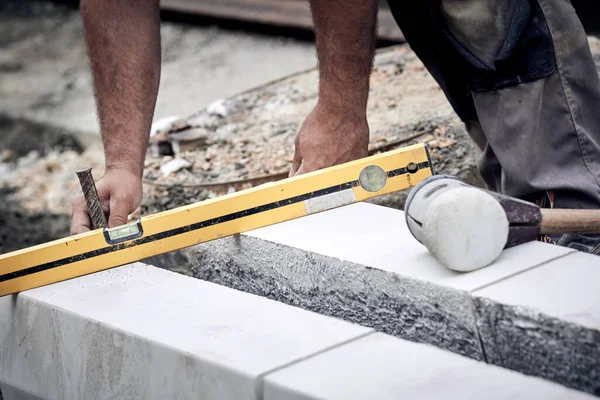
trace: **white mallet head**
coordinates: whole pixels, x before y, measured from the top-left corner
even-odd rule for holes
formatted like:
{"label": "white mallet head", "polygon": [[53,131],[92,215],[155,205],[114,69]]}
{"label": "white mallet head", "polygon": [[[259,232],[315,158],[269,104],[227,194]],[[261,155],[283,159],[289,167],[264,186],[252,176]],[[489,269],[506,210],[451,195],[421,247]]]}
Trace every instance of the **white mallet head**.
{"label": "white mallet head", "polygon": [[411,232],[417,240],[423,244],[437,260],[450,269],[463,272],[472,271],[489,265],[501,254],[507,243],[509,232],[509,223],[505,210],[496,198],[486,191],[473,187],[454,177],[442,175],[437,175],[421,182],[413,188],[407,200],[405,208],[406,221]]}

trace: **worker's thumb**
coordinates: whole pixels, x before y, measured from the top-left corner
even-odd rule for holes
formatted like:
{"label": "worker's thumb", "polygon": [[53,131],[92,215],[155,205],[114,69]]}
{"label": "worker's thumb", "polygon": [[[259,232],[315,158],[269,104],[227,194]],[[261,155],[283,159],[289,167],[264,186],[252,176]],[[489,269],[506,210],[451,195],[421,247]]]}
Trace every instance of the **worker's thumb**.
{"label": "worker's thumb", "polygon": [[123,225],[127,223],[129,211],[128,202],[122,200],[120,201],[111,199],[110,204],[110,210],[108,222],[109,228],[111,228]]}
{"label": "worker's thumb", "polygon": [[292,166],[289,174],[289,178],[297,174],[297,172],[301,166],[303,159],[300,151],[297,144],[296,144],[293,158],[292,162]]}
{"label": "worker's thumb", "polygon": [[303,174],[307,172],[304,162],[302,162],[300,166],[297,171],[296,170],[295,176],[298,176]]}

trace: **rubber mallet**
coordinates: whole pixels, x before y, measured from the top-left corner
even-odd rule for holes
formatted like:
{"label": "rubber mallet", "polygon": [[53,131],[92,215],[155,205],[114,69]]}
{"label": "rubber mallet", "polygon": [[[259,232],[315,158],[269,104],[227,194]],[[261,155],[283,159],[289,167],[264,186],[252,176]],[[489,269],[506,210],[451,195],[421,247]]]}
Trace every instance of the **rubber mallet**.
{"label": "rubber mallet", "polygon": [[505,249],[536,240],[542,235],[570,233],[600,233],[600,210],[580,209],[552,209],[540,208],[535,204],[472,186],[453,176],[435,175],[423,180],[413,188],[406,202],[405,209],[406,222],[410,231],[417,240],[424,245],[435,258],[449,269],[465,272],[476,270],[487,266],[494,262]]}

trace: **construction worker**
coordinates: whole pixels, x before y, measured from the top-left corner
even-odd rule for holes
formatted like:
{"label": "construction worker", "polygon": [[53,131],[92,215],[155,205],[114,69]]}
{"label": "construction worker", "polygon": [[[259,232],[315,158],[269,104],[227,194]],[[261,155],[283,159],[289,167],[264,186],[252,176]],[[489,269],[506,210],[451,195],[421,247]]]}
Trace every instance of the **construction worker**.
{"label": "construction worker", "polygon": [[[569,0],[429,0],[411,1],[389,0],[390,9],[410,45],[438,83],[480,150],[479,159],[480,173],[491,190],[556,208],[600,208],[600,81],[582,25]],[[106,202],[110,227],[123,224],[142,201],[142,170],[158,90],[160,70],[159,0],[81,0],[81,8],[96,93],[101,130],[106,156],[106,173],[98,182],[99,195]],[[306,119],[297,135],[291,175],[301,174],[367,156],[369,131],[366,115],[370,74],[373,60],[378,0],[310,0],[314,20],[320,77],[318,103]],[[562,235],[550,238],[553,243],[592,253],[600,253],[600,236]],[[72,234],[88,230],[91,223],[82,196],[73,203]]]}

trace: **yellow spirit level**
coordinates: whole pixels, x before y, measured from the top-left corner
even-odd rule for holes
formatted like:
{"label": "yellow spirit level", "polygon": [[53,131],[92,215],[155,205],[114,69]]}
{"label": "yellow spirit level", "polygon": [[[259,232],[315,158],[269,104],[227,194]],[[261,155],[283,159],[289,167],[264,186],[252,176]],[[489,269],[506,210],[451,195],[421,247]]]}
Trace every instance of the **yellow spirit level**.
{"label": "yellow spirit level", "polygon": [[110,229],[100,229],[12,252],[0,256],[0,296],[6,295],[104,270],[150,257],[223,237],[248,231],[335,208],[412,187],[433,174],[428,150],[423,143],[305,174],[144,217],[130,224]]}

